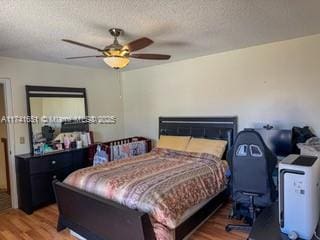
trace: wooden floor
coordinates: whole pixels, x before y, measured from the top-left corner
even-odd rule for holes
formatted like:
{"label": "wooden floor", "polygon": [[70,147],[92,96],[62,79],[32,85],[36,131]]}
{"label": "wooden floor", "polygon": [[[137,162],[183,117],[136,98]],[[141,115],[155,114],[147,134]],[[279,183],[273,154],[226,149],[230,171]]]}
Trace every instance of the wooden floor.
{"label": "wooden floor", "polygon": [[[55,228],[57,220],[57,210],[56,205],[52,205],[35,212],[31,215],[27,215],[20,210],[12,209],[8,210],[0,215],[0,240],[45,240],[49,239],[58,240],[75,240],[75,238],[71,237],[68,231],[66,230],[60,233],[56,232]],[[190,240],[244,240],[247,238],[247,234],[238,232],[228,233],[225,232],[224,228],[227,223],[238,223],[234,220],[230,220],[227,218],[230,208],[230,204],[226,204],[191,236]]]}

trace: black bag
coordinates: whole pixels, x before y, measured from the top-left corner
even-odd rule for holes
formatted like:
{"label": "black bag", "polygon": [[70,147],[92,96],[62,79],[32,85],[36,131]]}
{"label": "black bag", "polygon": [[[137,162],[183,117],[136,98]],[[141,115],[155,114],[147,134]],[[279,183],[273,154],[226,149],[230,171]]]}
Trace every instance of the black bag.
{"label": "black bag", "polygon": [[305,143],[309,138],[317,136],[315,135],[314,135],[308,126],[306,126],[302,128],[300,127],[293,127],[292,130],[292,152],[295,154],[300,154],[300,150],[297,146],[298,143]]}

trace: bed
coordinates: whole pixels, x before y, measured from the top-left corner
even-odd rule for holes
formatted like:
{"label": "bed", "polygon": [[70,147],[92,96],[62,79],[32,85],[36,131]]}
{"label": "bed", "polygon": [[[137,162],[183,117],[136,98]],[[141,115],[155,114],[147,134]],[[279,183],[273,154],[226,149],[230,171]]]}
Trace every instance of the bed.
{"label": "bed", "polygon": [[[94,240],[106,239],[110,240],[131,239],[143,240],[162,239],[183,239],[187,237],[221,205],[228,196],[228,192],[222,180],[226,166],[220,159],[215,159],[213,155],[190,153],[157,148],[149,153],[142,156],[111,163],[107,165],[80,170],[68,177],[65,182],[53,182],[59,211],[58,231],[68,228],[87,239]],[[228,142],[228,149],[232,144],[237,131],[237,117],[177,117],[159,117],[159,135],[188,136],[213,139],[222,139]],[[195,184],[205,184],[204,191],[192,192]],[[156,182],[156,194],[149,186],[152,181]],[[198,173],[197,178],[187,177],[190,171]],[[163,197],[162,192],[168,192],[168,190],[174,189],[170,196]],[[196,179],[200,179],[201,183],[197,183]],[[160,182],[157,177],[163,178]]]}

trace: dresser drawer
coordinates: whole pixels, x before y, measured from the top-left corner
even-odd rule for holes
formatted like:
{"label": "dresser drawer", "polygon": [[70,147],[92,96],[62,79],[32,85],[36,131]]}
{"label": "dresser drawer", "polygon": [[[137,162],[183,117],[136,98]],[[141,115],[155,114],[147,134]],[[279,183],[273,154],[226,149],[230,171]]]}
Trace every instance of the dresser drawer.
{"label": "dresser drawer", "polygon": [[59,155],[60,154],[49,156],[44,156],[30,159],[30,174],[44,173],[61,169],[72,166],[72,154],[70,153],[65,153],[67,154]]}
{"label": "dresser drawer", "polygon": [[33,207],[35,207],[39,206],[43,204],[52,203],[54,202],[54,194],[52,184],[53,179],[53,175],[44,173],[42,174],[37,174],[31,177],[31,183],[32,203]]}
{"label": "dresser drawer", "polygon": [[55,198],[52,183],[55,180],[63,181],[68,175],[72,172],[70,168],[66,168],[55,171],[54,171],[47,173],[34,174],[30,179],[31,181],[32,203],[33,206],[36,207],[41,205],[55,202]]}

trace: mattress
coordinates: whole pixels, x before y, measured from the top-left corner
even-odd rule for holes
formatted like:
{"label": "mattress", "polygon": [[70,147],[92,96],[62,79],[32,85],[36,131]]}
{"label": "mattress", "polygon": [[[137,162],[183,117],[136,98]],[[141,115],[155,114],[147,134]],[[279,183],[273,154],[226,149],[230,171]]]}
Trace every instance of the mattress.
{"label": "mattress", "polygon": [[213,197],[225,189],[226,185],[225,173],[227,168],[227,163],[214,155],[171,150],[156,148],[150,153],[119,161],[115,161],[102,165],[78,170],[66,178],[65,183],[89,192],[114,201],[133,209],[148,213],[155,228],[157,227],[173,230],[202,206]]}

